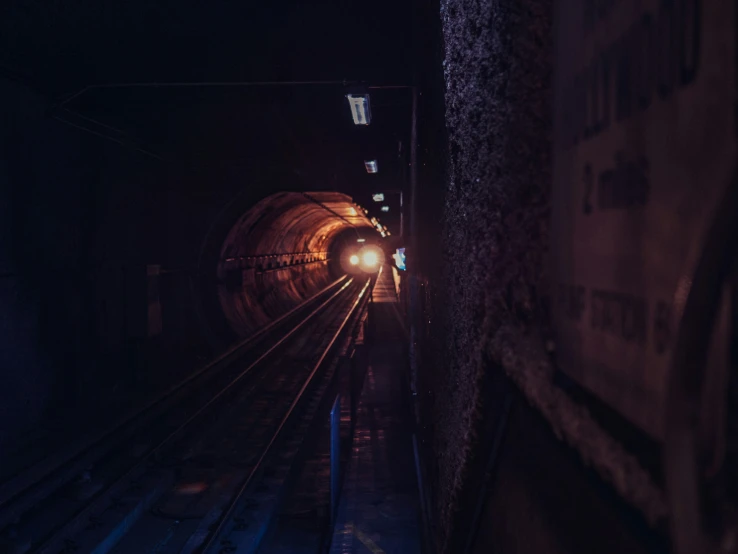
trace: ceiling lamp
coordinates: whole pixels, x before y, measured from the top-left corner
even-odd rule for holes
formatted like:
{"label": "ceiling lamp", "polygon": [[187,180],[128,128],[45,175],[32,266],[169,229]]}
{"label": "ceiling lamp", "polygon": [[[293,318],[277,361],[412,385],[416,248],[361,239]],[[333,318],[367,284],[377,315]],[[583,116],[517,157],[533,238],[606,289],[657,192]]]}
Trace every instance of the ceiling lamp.
{"label": "ceiling lamp", "polygon": [[345,95],[349,103],[354,124],[357,125],[369,125],[371,121],[371,111],[370,107],[369,94],[360,95],[349,94]]}

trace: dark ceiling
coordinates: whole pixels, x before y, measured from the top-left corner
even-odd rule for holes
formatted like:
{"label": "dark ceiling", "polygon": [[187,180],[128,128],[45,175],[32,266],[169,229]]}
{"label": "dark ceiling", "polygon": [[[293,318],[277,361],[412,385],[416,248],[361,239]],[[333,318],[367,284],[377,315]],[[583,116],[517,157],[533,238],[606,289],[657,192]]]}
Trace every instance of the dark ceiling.
{"label": "dark ceiling", "polygon": [[[381,0],[369,4],[351,0],[262,2],[141,0],[5,0],[0,8],[0,64],[12,74],[23,77],[52,98],[61,98],[86,86],[110,83],[293,80],[359,80],[374,84],[404,84],[410,82],[411,68],[412,2]],[[351,123],[342,86],[311,85],[292,87],[240,88],[92,89],[68,104],[68,108],[120,130],[168,162],[191,164],[201,169],[266,175],[278,166],[282,174],[290,174],[308,188],[341,190],[365,200],[372,189],[397,186],[403,168],[397,157],[398,141],[408,142],[410,94],[405,90],[380,91],[372,95],[374,120],[369,128],[355,128]],[[364,172],[363,158],[378,157],[381,174],[369,176]]]}
{"label": "dark ceiling", "polygon": [[215,0],[208,2],[161,0],[5,0],[0,9],[0,61],[9,68],[31,76],[58,90],[83,84],[134,80],[183,81],[265,79],[365,79],[375,81],[395,81],[406,77],[409,64],[411,2],[394,2],[387,0],[364,3],[351,0],[254,2]]}

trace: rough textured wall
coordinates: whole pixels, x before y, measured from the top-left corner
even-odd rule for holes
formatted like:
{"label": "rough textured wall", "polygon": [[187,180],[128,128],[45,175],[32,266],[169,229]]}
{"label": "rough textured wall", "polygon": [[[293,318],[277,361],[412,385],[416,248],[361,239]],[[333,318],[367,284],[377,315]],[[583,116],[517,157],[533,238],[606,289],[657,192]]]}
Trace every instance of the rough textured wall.
{"label": "rough textured wall", "polygon": [[444,276],[447,341],[445,345],[445,366],[439,369],[436,378],[435,451],[441,453],[437,469],[438,544],[446,552],[454,534],[453,521],[478,422],[480,384],[485,368],[494,367],[495,360],[482,361],[486,341],[504,327],[531,328],[543,323],[543,259],[546,241],[547,197],[550,180],[550,146],[551,0],[521,0],[513,2],[486,0],[444,1],[440,4],[445,48],[446,120],[449,138],[450,177],[445,202],[445,256],[449,262]]}

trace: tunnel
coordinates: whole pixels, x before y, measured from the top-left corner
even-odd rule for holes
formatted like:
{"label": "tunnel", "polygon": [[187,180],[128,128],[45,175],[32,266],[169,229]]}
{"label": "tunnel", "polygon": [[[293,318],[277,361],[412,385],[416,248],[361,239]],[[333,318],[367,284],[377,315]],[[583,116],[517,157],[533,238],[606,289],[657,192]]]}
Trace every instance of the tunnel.
{"label": "tunnel", "polygon": [[[0,428],[0,443],[35,452],[40,443],[57,444],[69,432],[103,427],[122,418],[241,341],[346,274],[341,255],[361,240],[380,243],[380,235],[366,213],[347,193],[320,190],[319,180],[303,182],[281,171],[271,171],[255,181],[248,173],[230,174],[190,168],[166,168],[136,151],[105,140],[49,117],[49,98],[29,85],[9,78],[2,82],[4,145],[0,174],[0,219],[2,223],[0,297],[4,337],[0,349],[6,382],[0,402],[4,423]],[[24,455],[2,459],[3,472],[12,472]],[[199,187],[202,193],[194,196],[186,191]]]}
{"label": "tunnel", "polygon": [[[205,7],[162,0],[35,2],[8,0],[0,24],[0,552],[174,552],[479,554],[492,551],[525,554],[709,554],[738,552],[738,176],[738,6],[729,0],[571,1],[426,0],[214,2]],[[361,264],[366,251],[379,253],[371,270]]]}
{"label": "tunnel", "polygon": [[[302,193],[286,192],[272,195],[260,201],[243,214],[232,226],[222,241],[216,268],[218,304],[224,318],[235,337],[243,339],[308,298],[344,274],[345,270],[340,261],[343,251],[356,243],[356,239],[377,233],[361,207],[345,194],[326,192],[310,192]],[[205,255],[203,259],[212,260],[213,256]]]}

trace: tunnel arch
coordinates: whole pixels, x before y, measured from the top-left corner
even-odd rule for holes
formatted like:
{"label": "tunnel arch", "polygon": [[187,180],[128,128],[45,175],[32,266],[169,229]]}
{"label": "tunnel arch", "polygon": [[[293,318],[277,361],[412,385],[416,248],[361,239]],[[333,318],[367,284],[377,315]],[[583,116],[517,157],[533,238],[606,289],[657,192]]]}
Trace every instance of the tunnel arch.
{"label": "tunnel arch", "polygon": [[372,225],[361,208],[349,196],[338,192],[313,192],[281,192],[265,197],[246,210],[216,237],[211,237],[211,250],[217,248],[217,259],[210,257],[209,262],[214,265],[214,280],[209,287],[215,301],[209,317],[218,319],[213,323],[222,342],[224,333],[228,335],[226,342],[244,338],[275,319],[341,276],[340,264],[333,263],[337,256],[336,250],[344,241],[336,239],[352,232],[360,233],[372,232]]}

